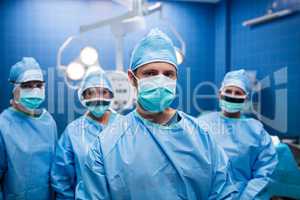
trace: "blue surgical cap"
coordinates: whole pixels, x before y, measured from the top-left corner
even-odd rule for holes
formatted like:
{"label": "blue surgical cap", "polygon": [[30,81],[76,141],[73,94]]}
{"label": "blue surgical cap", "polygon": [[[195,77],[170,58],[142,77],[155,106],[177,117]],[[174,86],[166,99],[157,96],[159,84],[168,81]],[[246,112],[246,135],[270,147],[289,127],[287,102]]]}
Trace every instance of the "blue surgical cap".
{"label": "blue surgical cap", "polygon": [[175,48],[170,38],[164,33],[158,29],[154,29],[150,31],[150,33],[137,44],[134,49],[131,56],[130,66],[131,70],[135,70],[144,65],[149,63],[156,62],[165,62],[169,63],[173,65],[177,68],[177,62]]}
{"label": "blue surgical cap", "polygon": [[34,58],[30,57],[25,57],[20,61],[16,63],[16,64],[11,67],[9,78],[9,81],[15,83],[19,83],[31,81],[44,81],[43,76],[43,74],[39,64],[38,63]]}
{"label": "blue surgical cap", "polygon": [[228,86],[235,86],[241,88],[246,94],[250,94],[249,93],[251,89],[251,82],[248,73],[243,69],[239,70],[229,72],[226,74],[222,83],[221,90]]}
{"label": "blue surgical cap", "polygon": [[113,95],[113,91],[111,83],[106,74],[101,68],[98,69],[96,69],[88,71],[86,75],[84,77],[82,81],[79,89],[78,92],[79,99],[82,99],[82,95],[85,90],[89,88],[99,87],[108,89]]}

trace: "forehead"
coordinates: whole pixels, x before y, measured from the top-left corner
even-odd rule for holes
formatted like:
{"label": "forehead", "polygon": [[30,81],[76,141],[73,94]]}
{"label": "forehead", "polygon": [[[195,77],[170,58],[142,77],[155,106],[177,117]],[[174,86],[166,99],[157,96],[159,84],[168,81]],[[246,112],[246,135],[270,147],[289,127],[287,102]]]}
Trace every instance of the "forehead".
{"label": "forehead", "polygon": [[224,87],[223,91],[229,91],[227,90],[243,93],[241,94],[245,94],[244,90],[243,90],[240,88],[236,86],[228,86]]}
{"label": "forehead", "polygon": [[149,63],[142,66],[143,67],[138,68],[138,71],[146,71],[150,70],[161,71],[172,71],[176,72],[176,67],[171,64],[164,62],[152,62],[154,63]]}

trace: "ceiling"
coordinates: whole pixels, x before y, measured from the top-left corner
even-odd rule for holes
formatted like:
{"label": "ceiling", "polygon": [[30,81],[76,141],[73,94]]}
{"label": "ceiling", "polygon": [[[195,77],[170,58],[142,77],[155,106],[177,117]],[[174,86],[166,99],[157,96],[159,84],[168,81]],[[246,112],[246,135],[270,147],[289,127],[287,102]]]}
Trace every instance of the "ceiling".
{"label": "ceiling", "polygon": [[221,0],[167,0],[170,1],[174,1],[189,2],[196,2],[211,3],[216,3],[220,1]]}

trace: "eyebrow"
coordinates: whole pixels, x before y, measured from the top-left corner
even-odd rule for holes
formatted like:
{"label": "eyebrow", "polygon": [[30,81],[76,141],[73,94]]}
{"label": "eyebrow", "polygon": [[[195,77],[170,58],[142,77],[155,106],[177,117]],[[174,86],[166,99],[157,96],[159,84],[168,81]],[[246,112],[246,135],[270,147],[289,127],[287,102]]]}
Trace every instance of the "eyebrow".
{"label": "eyebrow", "polygon": [[158,72],[158,70],[154,69],[144,69],[146,70],[142,71],[142,73],[149,72]]}
{"label": "eyebrow", "polygon": [[163,73],[171,73],[176,74],[176,71],[170,70],[168,70]]}

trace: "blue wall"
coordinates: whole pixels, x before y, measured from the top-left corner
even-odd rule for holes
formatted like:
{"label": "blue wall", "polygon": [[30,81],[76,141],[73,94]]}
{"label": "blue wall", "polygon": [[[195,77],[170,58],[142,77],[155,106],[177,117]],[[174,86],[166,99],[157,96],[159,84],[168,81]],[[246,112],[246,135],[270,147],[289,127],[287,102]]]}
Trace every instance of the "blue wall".
{"label": "blue wall", "polygon": [[[29,0],[23,1],[19,0],[1,1],[0,6],[0,25],[1,29],[0,36],[0,64],[2,72],[0,75],[1,85],[0,89],[1,101],[0,109],[2,110],[9,106],[11,88],[7,82],[10,67],[24,56],[33,56],[40,62],[47,75],[48,98],[44,106],[48,108],[58,122],[59,132],[63,130],[66,124],[83,111],[74,108],[73,102],[75,101],[77,106],[80,106],[77,100],[76,93],[67,89],[62,79],[55,69],[56,63],[56,56],[58,49],[67,37],[77,33],[79,25],[89,23],[125,12],[124,8],[120,6],[112,4],[108,1],[88,0],[79,0],[75,1],[63,0]],[[209,4],[187,3],[180,3],[166,2],[164,9],[165,15],[185,39],[188,48],[185,62],[180,69],[180,84],[183,89],[182,95],[184,98],[183,102],[179,105],[181,109],[193,115],[198,115],[198,111],[192,103],[193,99],[185,97],[193,95],[193,89],[196,84],[202,81],[214,81],[214,5]],[[114,69],[114,41],[109,28],[105,28],[86,35],[86,36],[98,49],[100,53],[100,60],[101,64],[104,69]],[[125,52],[125,65],[129,65],[129,59],[130,53],[134,45],[148,30],[132,34],[125,38],[126,47]],[[159,22],[156,14],[147,19],[150,28],[157,26],[168,32],[164,25]],[[69,49],[65,61],[69,61],[72,57],[77,55],[81,46],[76,43]],[[198,100],[196,102],[200,108],[207,109],[213,109],[213,103],[209,101]],[[208,88],[203,87],[198,90],[198,94],[205,94],[210,92]]]}
{"label": "blue wall", "polygon": [[[294,136],[299,136],[300,134],[298,115],[300,111],[299,101],[300,95],[300,45],[300,15],[296,14],[264,24],[250,28],[242,26],[242,22],[265,14],[267,9],[270,7],[272,1],[268,0],[229,0],[223,1],[216,6],[216,32],[216,49],[215,55],[216,65],[216,75],[215,80],[218,82],[222,77],[225,71],[243,68],[257,72],[257,80],[264,80],[264,85],[268,85],[262,92],[262,115],[264,118],[265,124],[269,131],[274,134]],[[286,104],[287,106],[287,128],[286,133],[283,128],[285,121],[284,112],[280,113],[275,112]],[[231,35],[225,35],[228,31]],[[287,92],[287,98],[285,98],[285,92]],[[280,127],[274,129],[274,125]],[[230,64],[229,69],[226,63]],[[227,19],[222,18],[227,15]],[[226,56],[224,52],[228,52]],[[227,13],[230,13],[228,18]]]}
{"label": "blue wall", "polygon": [[215,59],[215,82],[219,87],[221,83],[226,72],[230,70],[230,60],[231,62],[230,55],[230,3],[227,3],[227,1],[221,1],[220,3],[216,4],[215,9]]}

